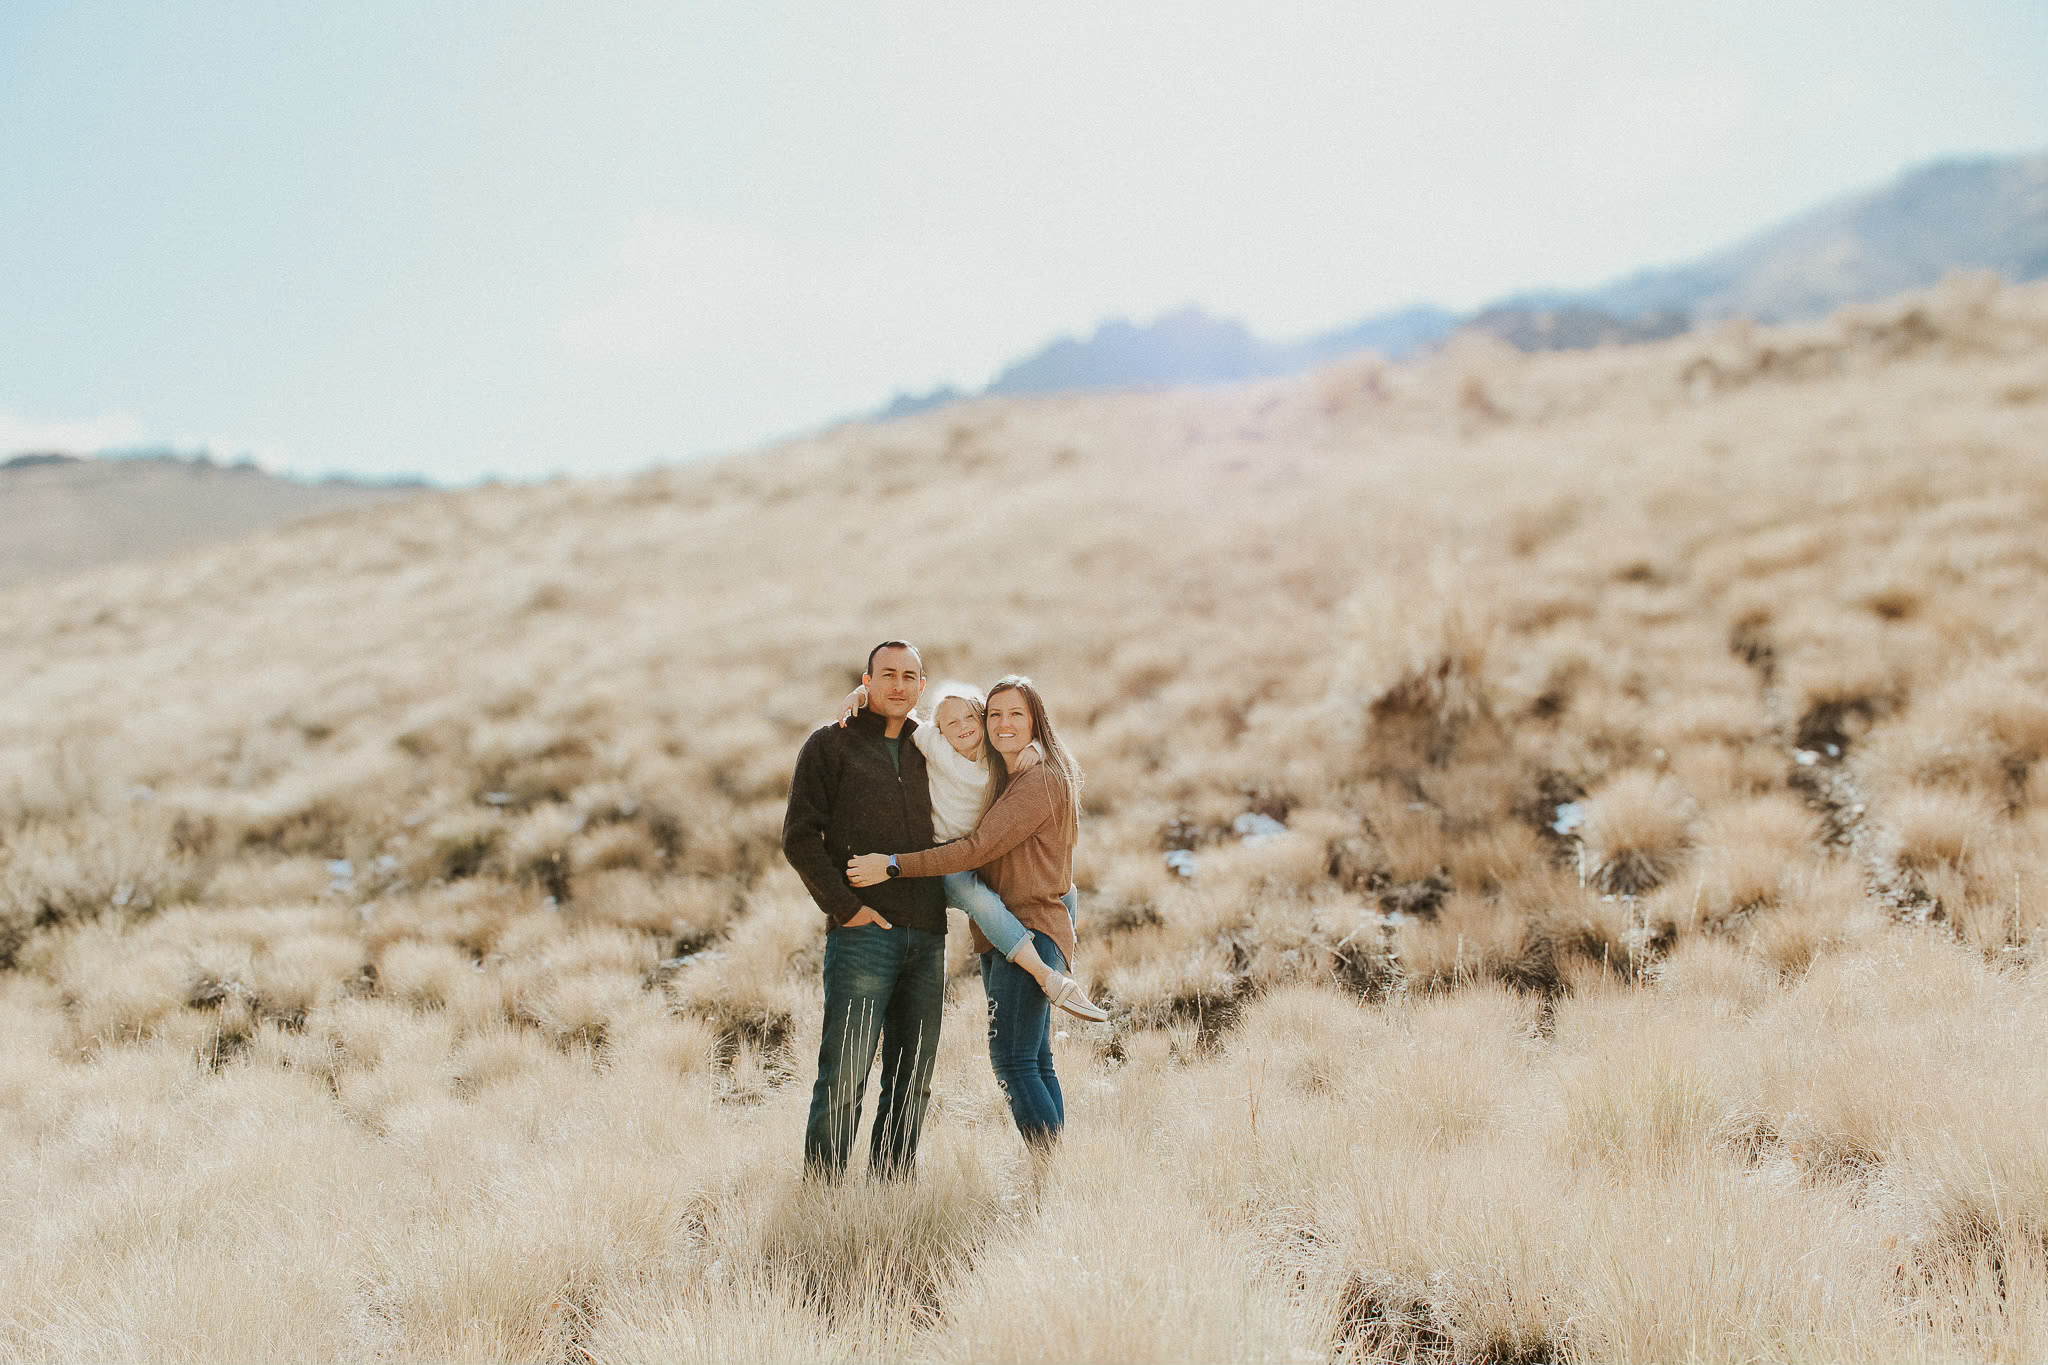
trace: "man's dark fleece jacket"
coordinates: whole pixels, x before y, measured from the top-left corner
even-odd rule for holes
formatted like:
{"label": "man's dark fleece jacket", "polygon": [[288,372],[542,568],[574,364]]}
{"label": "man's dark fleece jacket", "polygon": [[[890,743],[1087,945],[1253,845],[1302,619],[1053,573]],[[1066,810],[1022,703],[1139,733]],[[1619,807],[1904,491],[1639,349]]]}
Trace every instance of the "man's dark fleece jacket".
{"label": "man's dark fleece jacket", "polygon": [[867,904],[895,927],[946,932],[944,889],[939,878],[894,878],[857,892],[846,879],[846,861],[856,853],[902,853],[932,848],[935,843],[925,757],[910,737],[917,721],[904,719],[897,760],[892,760],[882,717],[863,709],[845,728],[831,723],[811,733],[798,754],[783,831],[783,851],[819,907],[838,928]]}

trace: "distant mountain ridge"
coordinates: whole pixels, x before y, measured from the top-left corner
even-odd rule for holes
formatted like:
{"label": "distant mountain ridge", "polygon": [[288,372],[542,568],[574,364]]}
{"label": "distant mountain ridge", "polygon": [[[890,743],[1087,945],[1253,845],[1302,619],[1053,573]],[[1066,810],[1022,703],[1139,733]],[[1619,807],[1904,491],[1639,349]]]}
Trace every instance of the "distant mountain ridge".
{"label": "distant mountain ridge", "polygon": [[1935,282],[1953,270],[1993,270],[2015,283],[2048,276],[2048,155],[1941,160],[1909,170],[1887,185],[1826,203],[1690,264],[1644,270],[1586,291],[1535,290],[1514,294],[1464,317],[1424,303],[1294,342],[1266,343],[1239,322],[1187,307],[1141,327],[1121,318],[1104,323],[1085,341],[1065,336],[1003,370],[976,394],[948,386],[920,395],[901,394],[875,416],[896,418],[970,397],[1226,382],[1298,373],[1353,351],[1375,349],[1397,359],[1467,328],[1489,331],[1525,350],[1560,349],[1657,339],[1710,320],[1744,315],[1762,322],[1798,321]]}
{"label": "distant mountain ridge", "polygon": [[1194,383],[1217,383],[1298,373],[1354,351],[1372,348],[1397,359],[1444,338],[1459,325],[1458,315],[1431,305],[1419,305],[1374,317],[1297,342],[1276,344],[1261,341],[1239,320],[1217,318],[1192,305],[1141,327],[1120,318],[1103,324],[1085,341],[1064,337],[1005,369],[975,394],[948,385],[922,395],[900,394],[875,416],[885,421],[971,397],[1036,394]]}
{"label": "distant mountain ridge", "polygon": [[1830,202],[1691,264],[1646,270],[1588,291],[1539,291],[1513,297],[1496,306],[1534,308],[1583,307],[1628,319],[1663,310],[1684,312],[1696,322],[1743,316],[1769,324],[1823,316],[1844,304],[1865,302],[1936,282],[1951,270],[1992,270],[2017,283],[2048,276],[2048,153],[2023,157],[1943,160],[1911,170],[1885,186]]}

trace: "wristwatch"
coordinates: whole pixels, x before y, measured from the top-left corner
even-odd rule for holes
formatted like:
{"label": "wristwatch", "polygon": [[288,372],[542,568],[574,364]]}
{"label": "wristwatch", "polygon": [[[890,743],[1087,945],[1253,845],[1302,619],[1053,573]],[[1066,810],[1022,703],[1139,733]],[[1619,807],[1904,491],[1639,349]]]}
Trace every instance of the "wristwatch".
{"label": "wristwatch", "polygon": [[898,877],[901,873],[896,856],[892,854],[889,858],[886,870],[886,876],[892,878]]}

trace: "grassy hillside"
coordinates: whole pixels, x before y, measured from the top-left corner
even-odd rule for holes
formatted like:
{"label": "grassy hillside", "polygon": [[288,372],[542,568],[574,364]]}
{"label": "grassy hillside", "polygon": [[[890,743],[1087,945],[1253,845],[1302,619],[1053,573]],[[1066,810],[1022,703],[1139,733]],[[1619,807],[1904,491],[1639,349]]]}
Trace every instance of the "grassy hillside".
{"label": "grassy hillside", "polygon": [[[2048,289],[1965,281],[1799,329],[1727,328],[1631,349],[1527,356],[1472,338],[1411,366],[1359,359],[1314,376],[1222,391],[980,402],[636,480],[434,494],[0,598],[0,1005],[5,1244],[0,1349],[15,1357],[1282,1359],[2032,1358],[2048,1352],[2048,988],[2039,966],[2048,872]],[[789,765],[878,638],[903,634],[941,677],[1033,673],[1086,769],[1081,972],[1118,1021],[1057,1041],[1072,1127],[1050,1169],[1030,1171],[987,1070],[962,933],[922,1177],[912,1188],[805,1189],[795,1169],[817,1035],[821,925],[776,848]],[[1245,814],[1281,821],[1278,837],[1240,838]]]}
{"label": "grassy hillside", "polygon": [[334,482],[308,483],[268,475],[255,468],[173,458],[64,459],[0,469],[0,588],[120,561],[146,559],[241,536],[338,508],[386,502],[415,491],[407,486]]}

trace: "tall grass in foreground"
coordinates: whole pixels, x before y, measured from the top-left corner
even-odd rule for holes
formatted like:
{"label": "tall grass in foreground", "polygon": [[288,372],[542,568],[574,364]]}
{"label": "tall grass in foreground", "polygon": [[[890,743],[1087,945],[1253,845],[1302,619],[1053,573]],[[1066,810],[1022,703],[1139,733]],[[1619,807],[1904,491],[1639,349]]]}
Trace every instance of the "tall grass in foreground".
{"label": "tall grass in foreground", "polygon": [[1953,946],[1909,937],[1845,955],[1789,984],[1740,957],[1732,980],[1594,987],[1559,1008],[1546,1033],[1534,1003],[1497,988],[1373,1006],[1302,985],[1260,999],[1215,1054],[1196,1059],[1147,1034],[1110,1066],[1074,1035],[1057,1044],[1076,1117],[1058,1157],[1035,1173],[971,1062],[982,1001],[966,988],[948,1018],[948,1072],[917,1181],[807,1184],[795,1173],[802,1086],[735,1105],[712,1074],[540,1048],[478,1092],[395,1051],[369,1070],[389,1087],[375,1121],[333,1101],[323,1080],[252,1054],[215,1069],[154,1044],[64,1064],[24,982],[7,987],[6,1150],[5,1351],[18,1359],[548,1358],[1103,1359],[1660,1359],[2036,1357],[2043,1348],[2048,1144],[2048,1001],[2037,978],[2000,973]]}

